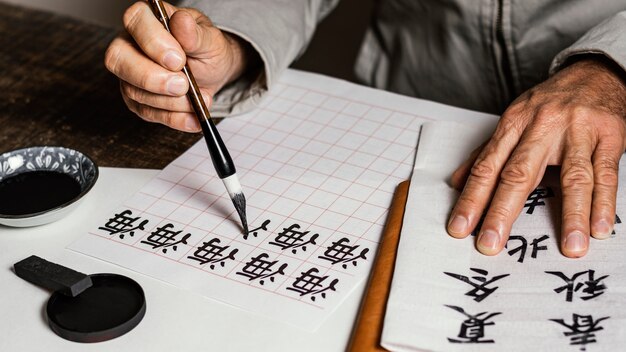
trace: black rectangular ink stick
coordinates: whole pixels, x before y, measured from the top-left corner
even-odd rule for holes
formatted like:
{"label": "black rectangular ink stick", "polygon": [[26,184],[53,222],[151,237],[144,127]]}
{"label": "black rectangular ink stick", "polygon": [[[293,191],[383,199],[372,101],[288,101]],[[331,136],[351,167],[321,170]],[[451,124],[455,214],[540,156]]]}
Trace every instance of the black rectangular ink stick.
{"label": "black rectangular ink stick", "polygon": [[92,286],[92,279],[87,275],[45,260],[34,255],[14,264],[14,268],[16,275],[23,279],[36,285],[44,287],[53,291],[58,291],[67,296],[74,297],[81,293],[88,288]]}

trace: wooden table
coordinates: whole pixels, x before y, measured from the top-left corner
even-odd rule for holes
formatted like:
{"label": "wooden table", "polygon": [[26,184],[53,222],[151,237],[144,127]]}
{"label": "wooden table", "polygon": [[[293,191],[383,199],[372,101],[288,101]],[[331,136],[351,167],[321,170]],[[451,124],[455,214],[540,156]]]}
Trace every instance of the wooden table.
{"label": "wooden table", "polygon": [[116,34],[116,30],[48,13],[0,3],[0,153],[23,147],[37,145],[59,145],[76,149],[92,157],[99,166],[150,168],[162,168],[198,140],[201,135],[178,132],[163,126],[145,122],[127,110],[121,98],[118,82],[115,77],[106,70],[103,64],[104,53],[108,44]]}

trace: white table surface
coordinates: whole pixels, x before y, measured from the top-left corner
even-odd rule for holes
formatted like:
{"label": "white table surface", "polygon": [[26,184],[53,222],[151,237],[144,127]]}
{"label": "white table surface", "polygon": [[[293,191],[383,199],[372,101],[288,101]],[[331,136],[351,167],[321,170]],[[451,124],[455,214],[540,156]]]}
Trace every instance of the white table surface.
{"label": "white table surface", "polygon": [[[64,249],[67,245],[106,218],[109,212],[157,174],[158,170],[100,168],[100,177],[96,185],[83,201],[80,207],[65,218],[55,223],[34,228],[17,229],[0,226],[0,280],[1,284],[0,305],[0,352],[29,351],[208,351],[338,351],[345,350],[357,314],[365,283],[361,283],[331,317],[313,334],[265,317],[255,315],[106,262]],[[50,292],[35,286],[17,277],[12,270],[13,264],[33,254],[48,260],[88,274],[112,272],[128,276],[140,283],[146,294],[147,309],[145,317],[137,327],[125,335],[110,341],[92,344],[77,343],[61,339],[49,329],[45,315],[45,308]]]}

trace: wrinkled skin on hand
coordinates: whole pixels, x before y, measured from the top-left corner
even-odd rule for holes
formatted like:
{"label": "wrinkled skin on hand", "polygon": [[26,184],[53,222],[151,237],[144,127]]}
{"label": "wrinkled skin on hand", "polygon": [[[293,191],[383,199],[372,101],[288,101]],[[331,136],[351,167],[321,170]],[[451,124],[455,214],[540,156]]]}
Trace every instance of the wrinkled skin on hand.
{"label": "wrinkled skin on hand", "polygon": [[492,137],[480,147],[452,175],[452,186],[463,190],[451,214],[447,229],[451,236],[463,239],[476,228],[482,214],[486,212],[477,240],[477,249],[483,254],[494,255],[500,252],[506,243],[513,223],[522,210],[528,196],[539,184],[548,165],[561,165],[560,179],[563,197],[560,245],[562,253],[569,257],[582,257],[588,252],[590,235],[598,239],[607,239],[612,232],[615,214],[619,162],[626,145],[626,87],[621,70],[606,60],[587,57],[563,69],[549,79],[524,93],[512,103],[502,116]]}
{"label": "wrinkled skin on hand", "polygon": [[120,79],[122,96],[129,109],[145,120],[164,124],[176,129],[189,132],[199,132],[200,127],[186,94],[189,88],[186,77],[181,71],[184,65],[188,64],[194,75],[208,107],[212,96],[224,86],[240,77],[248,65],[249,46],[240,39],[221,30],[214,26],[209,18],[195,9],[180,9],[168,4],[164,4],[170,17],[171,34],[167,32],[145,1],[140,1],[127,8],[122,21],[126,32],[113,40],[105,55],[105,67]]}

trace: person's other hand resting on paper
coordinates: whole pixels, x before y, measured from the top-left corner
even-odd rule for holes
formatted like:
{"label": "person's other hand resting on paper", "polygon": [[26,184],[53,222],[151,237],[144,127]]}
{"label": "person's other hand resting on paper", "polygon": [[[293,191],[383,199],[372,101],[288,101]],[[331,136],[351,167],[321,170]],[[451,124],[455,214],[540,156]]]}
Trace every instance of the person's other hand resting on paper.
{"label": "person's other hand resting on paper", "polygon": [[478,149],[452,176],[453,186],[463,190],[451,215],[447,228],[450,235],[462,239],[476,228],[482,214],[487,212],[478,234],[477,247],[480,252],[489,255],[498,254],[506,244],[513,223],[522,210],[528,196],[540,182],[548,165],[561,165],[562,215],[560,246],[563,254],[569,257],[585,256],[589,246],[589,234],[598,239],[607,239],[611,234],[615,217],[619,161],[626,147],[626,82],[620,77],[619,70],[605,60],[583,59],[565,68],[546,81],[529,90],[516,99],[503,114],[491,139]]}

